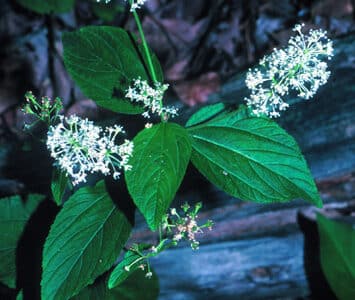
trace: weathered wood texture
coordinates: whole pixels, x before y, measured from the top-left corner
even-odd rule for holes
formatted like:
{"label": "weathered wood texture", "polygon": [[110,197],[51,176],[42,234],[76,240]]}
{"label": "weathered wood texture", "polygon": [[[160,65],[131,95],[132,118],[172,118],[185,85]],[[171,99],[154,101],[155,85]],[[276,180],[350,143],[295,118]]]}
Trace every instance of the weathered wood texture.
{"label": "weathered wood texture", "polygon": [[[299,226],[299,214],[306,215],[308,220],[314,219],[316,209],[297,202],[292,207],[262,206],[250,203],[241,206],[237,204],[231,204],[218,208],[205,211],[200,215],[202,221],[212,217],[216,223],[212,231],[206,231],[200,238],[202,244],[199,250],[194,253],[187,244],[166,252],[153,261],[153,265],[161,280],[161,299],[294,299],[311,295],[306,278],[304,259],[304,241]],[[323,212],[338,217],[345,213],[353,212],[355,208],[355,201],[348,200],[355,192],[347,187],[346,192],[349,196],[341,202],[336,202],[339,198],[327,199],[331,202],[325,205]],[[316,281],[316,289],[325,289],[321,280],[323,276],[314,266],[318,260],[316,236],[312,236],[309,246],[312,250],[313,256],[305,258],[312,267],[311,271],[317,274],[311,279]],[[136,240],[154,241],[154,237],[151,233],[139,231],[131,239]],[[324,190],[324,192],[344,194],[344,187],[340,184]],[[310,226],[304,229],[307,232],[316,230],[315,222],[311,222]],[[333,299],[327,294],[328,298],[320,298],[314,297],[311,299]]]}
{"label": "weathered wood texture", "polygon": [[[312,249],[304,259],[304,241],[298,222],[300,215],[313,216],[316,209],[299,200],[286,204],[263,205],[244,202],[230,197],[204,182],[200,178],[191,176],[187,185],[191,188],[180,193],[175,202],[176,206],[186,200],[204,201],[207,207],[201,214],[201,220],[212,219],[216,222],[213,230],[201,236],[202,244],[199,251],[194,252],[186,245],[166,252],[153,261],[153,265],[160,278],[161,288],[160,300],[221,299],[310,299],[334,299],[319,269],[317,253],[318,249],[315,222],[311,228],[302,229],[307,232],[315,231],[315,235],[308,242],[307,249]],[[355,169],[354,151],[355,145],[354,140],[355,136],[354,57],[355,42],[354,35],[335,41],[336,54],[330,66],[332,75],[327,86],[322,87],[316,98],[310,101],[293,105],[291,109],[283,115],[279,122],[299,142],[317,182],[323,200],[326,204],[323,212],[338,212],[337,215],[351,215],[354,211],[355,179],[352,173]],[[244,83],[244,73],[237,76],[223,87],[219,94],[212,96],[210,102],[224,101],[231,104],[238,103],[247,93]],[[137,229],[132,237],[132,241],[154,241],[155,235],[143,229]],[[305,271],[305,264],[312,281],[310,290]],[[144,227],[144,222],[139,215],[137,222],[139,228]]]}
{"label": "weathered wood texture", "polygon": [[308,294],[307,284],[302,265],[303,260],[302,247],[304,237],[299,233],[279,237],[267,236],[261,238],[233,241],[213,244],[201,247],[200,251],[194,252],[187,248],[172,250],[163,254],[154,261],[154,266],[159,275],[161,287],[161,299],[180,300],[211,299],[274,299],[282,297],[287,298],[304,296]]}

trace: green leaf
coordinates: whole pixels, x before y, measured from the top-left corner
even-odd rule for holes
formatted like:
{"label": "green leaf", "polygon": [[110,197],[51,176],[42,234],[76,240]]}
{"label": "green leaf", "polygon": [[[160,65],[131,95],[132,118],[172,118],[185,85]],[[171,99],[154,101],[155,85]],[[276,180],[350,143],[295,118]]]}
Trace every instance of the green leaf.
{"label": "green leaf", "polygon": [[16,0],[19,4],[28,9],[41,14],[50,13],[61,13],[66,12],[72,9],[74,5],[74,0],[45,0],[47,1],[41,0]]}
{"label": "green leaf", "polygon": [[[127,251],[125,255],[123,260],[115,267],[111,274],[109,278],[108,285],[109,289],[111,289],[119,285],[127,279],[132,273],[138,269],[139,265],[140,265],[145,262],[143,261],[139,255],[132,251]],[[129,267],[128,271],[127,269],[126,271],[125,267]]]}
{"label": "green leaf", "polygon": [[29,195],[28,200],[23,201],[20,196],[16,196],[0,199],[0,242],[1,240],[0,249],[0,281],[11,288],[15,288],[16,284],[16,247],[24,228],[32,213],[35,211],[39,204],[44,198],[44,196],[38,195]]}
{"label": "green leaf", "polygon": [[[145,80],[150,79],[145,68],[140,59],[143,53],[143,49],[140,44],[138,52],[129,35],[125,30],[118,28],[106,26],[89,26],[76,31],[63,34],[64,60],[67,70],[86,96],[94,100],[98,105],[116,112],[134,114],[141,113],[143,110],[141,106],[132,103],[124,97],[125,92],[134,79],[140,77]],[[153,62],[157,75],[159,81],[163,81],[162,71],[158,61],[153,54]]]}
{"label": "green leaf", "polygon": [[23,300],[23,292],[24,291],[20,290],[16,297],[16,300]]}
{"label": "green leaf", "polygon": [[95,278],[111,267],[128,238],[131,227],[125,216],[116,207],[107,193],[103,180],[94,187],[85,187],[80,189],[64,203],[63,208],[57,216],[45,243],[43,252],[42,299],[67,299],[77,294],[84,287],[94,282]]}
{"label": "green leaf", "polygon": [[200,109],[190,117],[185,126],[190,127],[204,122],[213,117],[217,114],[221,112],[225,109],[225,107],[223,103],[217,103],[215,104],[209,105]]}
{"label": "green leaf", "polygon": [[152,271],[153,275],[150,279],[145,277],[146,272],[139,269],[132,273],[122,284],[117,287],[112,289],[108,289],[107,284],[107,277],[101,278],[92,285],[87,287],[80,292],[80,294],[70,300],[140,300],[154,300],[158,299],[159,293],[159,283],[158,278],[153,270]]}
{"label": "green leaf", "polygon": [[152,230],[156,230],[168,208],[176,193],[185,173],[191,154],[191,142],[186,130],[177,124],[173,123],[160,123],[151,128],[147,128],[141,131],[134,139],[134,149],[132,157],[129,162],[133,169],[124,173],[129,192],[137,206],[144,216],[148,224]]}
{"label": "green leaf", "polygon": [[64,194],[68,183],[69,182],[68,178],[65,173],[56,168],[53,171],[51,187],[53,198],[57,205],[62,205],[63,197]]}
{"label": "green leaf", "polygon": [[153,269],[151,271],[153,275],[149,278],[145,277],[146,272],[139,269],[134,272],[120,285],[113,290],[118,296],[114,299],[127,300],[154,300],[158,299],[159,293],[159,281],[157,276]]}
{"label": "green leaf", "polygon": [[202,125],[190,128],[189,132],[193,139],[193,148],[191,160],[198,170],[209,180],[227,193],[240,199],[253,201],[261,203],[282,202],[301,197],[320,207],[322,203],[313,179],[305,161],[295,140],[273,121],[267,118],[249,116],[247,108],[242,108],[237,111],[219,116]]}
{"label": "green leaf", "polygon": [[320,258],[322,269],[329,284],[339,300],[355,300],[355,231],[351,225],[330,220],[319,214],[317,214],[317,220],[320,238]]}

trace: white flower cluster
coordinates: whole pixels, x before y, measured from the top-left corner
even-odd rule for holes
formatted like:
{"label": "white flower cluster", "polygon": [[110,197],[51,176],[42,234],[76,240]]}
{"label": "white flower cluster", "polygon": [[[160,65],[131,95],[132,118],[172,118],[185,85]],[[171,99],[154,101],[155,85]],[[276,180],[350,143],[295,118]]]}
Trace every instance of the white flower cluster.
{"label": "white flower cluster", "polygon": [[166,107],[162,106],[162,101],[164,93],[167,89],[169,85],[167,84],[155,83],[155,88],[151,87],[146,80],[142,80],[139,78],[134,80],[133,85],[128,88],[125,95],[130,101],[144,104],[145,111],[142,115],[146,118],[150,118],[150,113],[157,114],[162,117],[166,119],[169,117],[173,117],[177,115],[177,109],[173,107]]}
{"label": "white flower cluster", "polygon": [[[136,9],[140,9],[144,4],[147,0],[129,0],[127,1],[131,2],[131,6],[130,11],[132,12],[136,10]],[[95,0],[98,2],[105,2],[106,4],[112,1],[110,0]],[[124,0],[126,1],[128,0]]]}
{"label": "white flower cluster", "polygon": [[100,172],[105,175],[109,175],[112,169],[113,178],[118,179],[120,175],[119,169],[130,170],[131,166],[127,163],[133,151],[133,143],[127,139],[120,145],[116,145],[115,142],[117,135],[124,132],[121,126],[117,125],[103,129],[87,119],[82,119],[74,115],[67,117],[60,116],[61,121],[58,125],[49,127],[47,139],[47,146],[50,151],[51,156],[56,160],[56,164],[72,178],[74,186],[81,182],[85,182],[88,173]]}
{"label": "white flower cluster", "polygon": [[260,60],[260,67],[248,71],[246,79],[246,85],[251,91],[250,97],[245,99],[248,106],[253,107],[253,113],[258,116],[264,114],[270,117],[280,117],[279,111],[285,110],[289,105],[284,101],[282,97],[288,95],[291,90],[295,90],[299,97],[306,99],[310,99],[316,92],[320,86],[326,84],[331,72],[327,71],[327,63],[320,60],[323,58],[331,59],[333,55],[333,49],[332,42],[326,37],[326,31],[320,30],[310,30],[308,36],[302,33],[303,25],[296,25],[293,30],[298,34],[290,38],[287,49],[276,49],[269,55]]}

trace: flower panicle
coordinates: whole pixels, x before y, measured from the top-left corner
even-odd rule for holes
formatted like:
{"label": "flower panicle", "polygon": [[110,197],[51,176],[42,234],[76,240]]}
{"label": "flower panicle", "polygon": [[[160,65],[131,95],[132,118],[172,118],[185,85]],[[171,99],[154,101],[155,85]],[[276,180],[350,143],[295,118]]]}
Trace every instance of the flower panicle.
{"label": "flower panicle", "polygon": [[331,59],[333,55],[333,45],[326,35],[326,31],[322,30],[310,30],[308,35],[304,35],[302,31],[303,25],[298,24],[292,30],[297,34],[289,39],[288,46],[284,49],[276,49],[269,55],[261,58],[259,67],[248,70],[246,78],[246,85],[251,91],[251,95],[246,99],[247,105],[251,107],[254,114],[258,116],[263,114],[273,118],[281,116],[279,112],[287,109],[289,104],[284,101],[284,97],[288,95],[291,91],[295,91],[299,97],[307,100],[314,96],[320,86],[325,85],[331,73],[327,70],[327,63],[322,60]]}
{"label": "flower panicle", "polygon": [[82,119],[75,115],[68,117],[60,116],[60,123],[55,126],[50,126],[47,137],[47,147],[59,168],[66,172],[73,180],[74,185],[82,182],[86,182],[86,176],[90,173],[100,172],[105,175],[112,174],[114,179],[120,178],[120,170],[123,169],[126,171],[130,170],[129,160],[133,151],[133,142],[126,140],[120,145],[116,145],[116,139],[119,134],[124,133],[123,127],[116,125],[103,129],[87,119]]}
{"label": "flower panicle", "polygon": [[178,115],[176,107],[166,107],[162,106],[162,102],[163,96],[169,85],[167,84],[161,84],[160,82],[156,82],[154,87],[151,87],[146,80],[142,80],[141,78],[138,78],[133,81],[133,83],[126,91],[125,97],[129,99],[132,102],[143,104],[145,111],[141,114],[146,118],[150,118],[152,114],[156,114],[166,120],[170,117],[174,117]]}

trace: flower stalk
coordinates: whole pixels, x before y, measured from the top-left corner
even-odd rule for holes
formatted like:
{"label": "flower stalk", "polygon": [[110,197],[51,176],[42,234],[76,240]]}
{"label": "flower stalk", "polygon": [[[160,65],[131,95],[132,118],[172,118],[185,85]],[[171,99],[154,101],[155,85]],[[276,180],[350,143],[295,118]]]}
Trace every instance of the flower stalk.
{"label": "flower stalk", "polygon": [[148,66],[153,82],[156,83],[158,82],[157,77],[153,64],[151,54],[149,50],[147,42],[145,36],[140,19],[136,10],[133,10],[133,15],[137,26],[142,43],[144,50],[145,55],[147,60]]}

